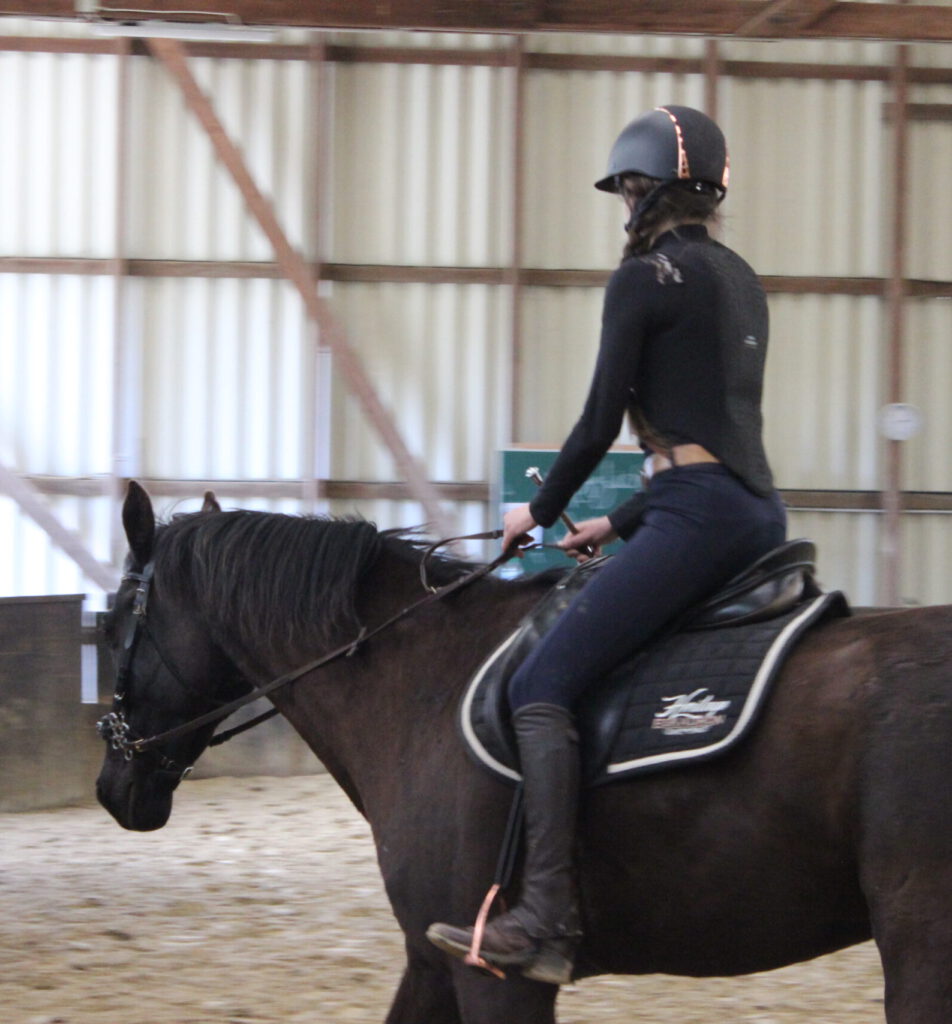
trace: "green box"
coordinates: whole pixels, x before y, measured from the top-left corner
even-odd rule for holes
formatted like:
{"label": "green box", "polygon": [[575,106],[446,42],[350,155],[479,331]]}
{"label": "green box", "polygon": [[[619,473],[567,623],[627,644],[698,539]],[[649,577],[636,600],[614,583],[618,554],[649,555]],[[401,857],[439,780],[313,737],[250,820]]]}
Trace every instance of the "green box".
{"label": "green box", "polygon": [[[640,473],[645,456],[641,450],[616,448],[608,452],[586,482],[575,495],[566,511],[574,523],[606,514],[641,489]],[[526,447],[512,447],[500,451],[500,493],[501,515],[511,506],[531,501],[539,486],[527,477],[527,471],[536,467],[544,479],[558,454],[558,450]],[[544,548],[526,553],[523,559],[513,559],[505,566],[508,572],[529,574],[553,567],[569,567],[573,562],[562,552],[553,548]],[[556,544],[568,530],[559,520],[552,528],[537,531],[536,539],[545,544]],[[603,549],[609,553],[622,542],[616,542]]]}

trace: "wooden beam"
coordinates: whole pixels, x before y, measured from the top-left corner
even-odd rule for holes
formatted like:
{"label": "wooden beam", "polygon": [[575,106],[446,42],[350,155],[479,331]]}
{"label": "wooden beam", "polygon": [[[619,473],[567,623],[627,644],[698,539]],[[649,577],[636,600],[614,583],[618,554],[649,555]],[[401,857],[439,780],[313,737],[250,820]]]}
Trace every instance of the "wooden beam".
{"label": "wooden beam", "polygon": [[[138,481],[151,495],[184,499],[199,499],[207,489],[237,500],[268,499],[300,499],[303,480],[245,479],[180,479],[139,477]],[[873,490],[841,490],[781,489],[780,494],[789,509],[801,511],[859,512],[882,513],[882,492]],[[378,481],[333,479],[318,481],[318,491],[320,499],[345,501],[368,500],[412,500],[413,495],[406,481]],[[102,477],[61,477],[31,475],[21,478],[39,494],[87,498],[107,496],[112,493],[110,479]],[[902,491],[900,497],[902,512],[921,514],[952,514],[952,491]],[[445,501],[486,503],[492,499],[492,488],[487,480],[430,482]]]}
{"label": "wooden beam", "polygon": [[[381,284],[442,284],[503,286],[509,282],[509,269],[501,267],[430,266],[424,265],[323,263],[318,267],[321,280],[340,283]],[[261,261],[199,261],[126,259],[124,265],[129,276],[150,278],[281,279],[285,276],[278,263]],[[883,297],[890,279],[868,277],[775,275],[760,278],[768,294],[812,294]],[[0,273],[94,276],[106,276],[113,272],[114,260],[96,258],[0,257]],[[611,275],[611,269],[534,268],[522,267],[519,274],[522,287],[604,287]],[[906,298],[952,298],[952,281],[917,279],[905,280]]]}
{"label": "wooden beam", "polygon": [[180,86],[187,105],[197,117],[210,139],[218,156],[238,186],[250,211],[271,243],[283,273],[299,291],[309,317],[319,328],[322,340],[332,351],[344,379],[395,460],[400,472],[406,476],[416,497],[440,531],[449,534],[454,532],[452,518],[446,514],[417,459],[410,453],[391,415],[380,400],[358,355],[348,340],[345,329],[318,294],[312,269],[305,259],[292,247],[278,221],[272,206],[257,187],[238,149],[227,135],[210,102],[189,69],[184,49],[179,41],[170,39],[149,39],[149,48],[160,59]]}
{"label": "wooden beam", "polygon": [[87,547],[79,534],[74,530],[63,525],[44,497],[28,480],[5,465],[0,464],[0,493],[5,493],[21,508],[80,569],[86,577],[98,587],[107,591],[116,587],[120,575],[116,569],[99,561]]}
{"label": "wooden beam", "polygon": [[816,23],[835,7],[835,0],[771,0],[763,8],[746,22],[738,27],[735,34],[742,37],[757,37],[774,38],[778,36],[787,37],[796,37],[803,31]]}
{"label": "wooden beam", "polygon": [[[511,59],[509,49],[476,49],[375,46],[365,44],[358,46],[327,45],[323,50],[328,63],[390,63],[408,65],[505,67]],[[568,72],[659,73],[680,75],[705,73],[708,59],[700,57],[652,57],[633,55],[537,52],[527,51],[523,57],[528,71],[547,70]],[[786,79],[836,81],[891,81],[892,67],[880,65],[767,61],[763,60],[719,60],[719,72],[723,77],[766,80]],[[182,42],[189,57],[207,57],[211,59],[305,61],[313,60],[314,46],[304,44],[251,44],[200,42]],[[74,37],[0,36],[0,52],[70,53],[115,55],[115,40],[91,40]],[[908,68],[909,83],[933,85],[952,84],[952,67],[922,67]],[[125,40],[132,56],[150,55],[146,43],[141,39]]]}
{"label": "wooden beam", "polygon": [[[670,35],[733,36],[760,17],[764,22],[762,38],[790,38],[789,22],[770,23],[770,10],[777,11],[774,0],[693,0],[689,3],[666,0],[517,0],[227,0],[229,22],[249,25],[351,29],[422,29],[434,31],[524,34],[535,32],[585,32]],[[867,0],[836,0],[821,14],[794,23],[796,37],[911,41],[952,41],[952,8],[938,4],[877,3]],[[134,2],[126,10],[114,2],[93,7],[93,14],[104,20],[152,19],[181,22],[223,23],[222,0],[191,0],[183,12],[180,0],[149,0],[147,14]],[[0,0],[0,16],[77,18],[76,0]],[[801,0],[790,8],[808,10],[813,0]]]}
{"label": "wooden beam", "polygon": [[[902,115],[908,122],[952,123],[952,104],[932,103],[908,103]],[[893,102],[883,103],[883,120],[889,123],[895,120],[897,112],[897,105]],[[911,80],[907,74],[907,81]]]}
{"label": "wooden beam", "polygon": [[[780,490],[781,497],[788,508],[801,511],[883,512],[883,496],[881,491],[869,491],[809,490]],[[936,492],[906,491],[900,493],[899,504],[902,512],[925,514],[952,514],[952,492]]]}
{"label": "wooden beam", "polygon": [[[299,499],[309,481],[297,479],[175,479],[138,476],[137,480],[151,495],[187,499],[200,499],[206,490],[240,500],[264,498],[268,500]],[[328,479],[315,481],[316,496],[321,500],[357,501],[362,500],[416,500],[413,490],[406,481],[376,481]],[[107,477],[60,477],[45,475],[31,475],[23,479],[39,494],[88,498],[113,496],[112,481]],[[431,481],[430,485],[443,500],[451,502],[487,502],[491,495],[487,481],[471,481]]]}

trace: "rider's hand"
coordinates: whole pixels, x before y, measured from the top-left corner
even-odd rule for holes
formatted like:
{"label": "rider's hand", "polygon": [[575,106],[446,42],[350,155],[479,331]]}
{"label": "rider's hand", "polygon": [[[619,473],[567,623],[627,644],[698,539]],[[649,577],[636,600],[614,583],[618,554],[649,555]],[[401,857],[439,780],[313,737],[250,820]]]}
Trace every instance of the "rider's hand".
{"label": "rider's hand", "polygon": [[512,553],[522,557],[522,552],[518,549],[532,542],[530,533],[538,525],[530,513],[528,503],[510,508],[504,515],[502,546],[504,553],[512,549]]}
{"label": "rider's hand", "polygon": [[618,539],[607,515],[592,519],[586,520],[576,524],[577,532],[569,533],[559,541],[559,546],[571,557],[575,558],[579,562],[584,562],[600,555],[602,546]]}

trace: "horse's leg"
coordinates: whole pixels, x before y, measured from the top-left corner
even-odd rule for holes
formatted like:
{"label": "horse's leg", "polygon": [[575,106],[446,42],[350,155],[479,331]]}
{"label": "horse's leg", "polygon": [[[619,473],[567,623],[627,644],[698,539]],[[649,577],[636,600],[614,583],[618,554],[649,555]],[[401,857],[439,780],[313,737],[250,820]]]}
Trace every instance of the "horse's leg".
{"label": "horse's leg", "polygon": [[457,962],[454,966],[454,979],[463,1024],[556,1024],[555,1005],[558,987],[528,980],[516,971],[511,971],[504,981]]}
{"label": "horse's leg", "polygon": [[949,1024],[952,1018],[952,916],[949,912],[949,902],[952,891],[952,865],[926,864],[909,872],[908,876],[898,882],[893,892],[879,895],[873,913],[873,929],[882,960],[885,980],[885,1011],[888,1024]]}
{"label": "horse's leg", "polygon": [[882,691],[872,690],[870,702],[875,711],[867,731],[869,756],[864,775],[865,796],[861,803],[861,882],[869,905],[873,934],[880,951],[886,984],[886,1018],[889,1024],[949,1024],[952,1018],[952,790],[949,767],[952,723],[947,672],[941,658],[952,652],[950,641],[944,638],[906,655],[902,674],[886,675]]}
{"label": "horse's leg", "polygon": [[413,955],[411,950],[405,971],[384,1024],[462,1024],[457,1002],[457,998],[450,972],[443,965],[437,966],[421,957]]}

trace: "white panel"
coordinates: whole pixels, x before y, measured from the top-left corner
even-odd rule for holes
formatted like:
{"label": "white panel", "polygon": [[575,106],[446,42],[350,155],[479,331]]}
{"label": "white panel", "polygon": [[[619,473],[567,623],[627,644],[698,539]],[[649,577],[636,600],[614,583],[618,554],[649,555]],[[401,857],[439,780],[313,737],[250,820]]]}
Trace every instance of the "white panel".
{"label": "white panel", "polygon": [[916,514],[904,517],[902,535],[902,577],[901,592],[904,604],[952,604],[952,574],[948,571],[952,562],[952,514]]}
{"label": "white panel", "polygon": [[882,517],[876,513],[821,512],[790,510],[788,514],[788,536],[792,538],[805,537],[811,539],[817,546],[817,580],[825,590],[842,590],[852,604],[860,606],[874,606],[877,602],[877,567],[882,524]]}
{"label": "white panel", "polygon": [[[949,186],[947,169],[952,167],[952,120],[937,122],[912,122],[909,134],[909,187],[907,196],[909,228],[905,252],[907,277],[952,281],[952,241],[948,227],[952,222],[952,190]],[[952,88],[917,90],[924,102],[952,105]]]}
{"label": "white panel", "polygon": [[883,308],[879,299],[867,298],[774,295],[770,297],[771,329],[764,397],[765,440],[778,485],[786,489],[875,489],[883,485],[879,475],[880,443],[875,420],[881,402],[880,390]]}
{"label": "white panel", "polygon": [[342,31],[325,34],[329,43],[351,47],[382,47],[418,49],[437,48],[451,50],[459,49],[466,50],[497,49],[504,45],[512,37],[488,34],[414,31],[400,31],[380,30],[368,31],[360,30],[350,32]]}
{"label": "white panel", "polygon": [[489,265],[508,264],[511,250],[511,75],[497,68],[383,64],[338,66],[335,71],[334,190],[329,259],[336,262]]}
{"label": "white panel", "polygon": [[[0,193],[5,197],[0,206],[0,251],[3,255],[108,257],[114,253],[115,239],[117,64],[112,57],[79,55],[27,54],[0,52],[0,139]],[[96,111],[96,117],[85,117],[86,111]]]}
{"label": "white panel", "polygon": [[854,65],[852,64],[890,65],[895,59],[895,45],[887,42],[869,42],[861,40],[745,40],[731,38],[717,41],[721,59],[784,63]]}
{"label": "white panel", "polygon": [[545,33],[526,36],[526,50],[533,52],[538,52],[649,57],[664,57],[687,58],[703,56],[705,43],[703,39],[686,36],[639,35],[621,34],[585,34]]}
{"label": "white panel", "polygon": [[307,476],[304,460],[308,423],[304,415],[313,373],[314,356],[300,299],[287,283],[272,281],[173,279],[140,283],[138,298],[143,350],[143,473],[155,477],[285,479]]}
{"label": "white panel", "polygon": [[905,468],[903,487],[914,490],[952,491],[952,458],[949,453],[952,437],[952,302],[908,301],[903,370],[905,384],[902,400],[917,406],[923,417],[923,428],[919,434],[903,444],[902,455]]}
{"label": "white panel", "polygon": [[[505,343],[509,302],[507,290],[482,286],[338,285],[333,290],[333,309],[348,329],[350,342],[362,358],[367,373],[411,452],[423,461],[431,479],[447,481],[488,480],[492,454],[502,441],[502,384],[506,370]],[[393,480],[401,478],[390,452],[383,446],[356,400],[351,396],[342,375],[334,374],[331,477],[344,479]]]}
{"label": "white panel", "polygon": [[887,96],[881,83],[738,79],[725,81],[721,121],[728,139],[731,157],[731,187],[723,208],[725,241],[743,254],[762,275],[878,276],[887,272],[886,244],[888,220],[884,215],[883,178],[888,159],[886,131],[882,121],[882,104]]}
{"label": "white panel", "polygon": [[534,288],[524,290],[523,298],[521,374],[517,394],[520,417],[512,441],[543,446],[560,445],[580,414],[588,390],[598,348],[602,295],[600,289],[582,288],[547,289]]}
{"label": "white panel", "polygon": [[[330,503],[329,514],[339,516],[358,516],[374,524],[381,530],[387,529],[419,531],[421,536],[430,540],[445,539],[433,526],[420,503],[409,501],[339,499]],[[442,503],[445,512],[449,514],[456,525],[454,535],[461,536],[484,532],[502,525],[496,510],[487,511],[485,504],[472,502],[446,502]],[[499,553],[498,543],[490,542],[465,541],[442,549],[446,554],[475,561],[489,561]]]}
{"label": "white panel", "polygon": [[[86,594],[90,596],[90,607],[105,608],[105,594],[82,574],[75,563],[50,543],[48,535],[10,499],[0,494],[0,596],[27,596],[49,594]],[[113,503],[104,498],[69,498],[61,497],[48,500],[52,511],[66,527],[79,533],[94,555],[103,562],[109,563],[108,540],[114,508]]]}
{"label": "white panel", "polygon": [[[127,216],[128,248],[138,257],[158,259],[219,260],[272,260],[273,248],[249,212],[235,183],[217,158],[212,143],[183,99],[180,88],[158,61],[134,60],[130,136],[130,208]],[[259,190],[273,203],[278,220],[293,246],[301,248],[313,239],[313,196],[310,191],[313,176],[315,80],[305,62],[215,60],[191,58],[189,65],[233,143],[238,147]]]}
{"label": "white panel", "polygon": [[628,219],[619,200],[592,187],[604,175],[610,149],[620,131],[631,119],[663,103],[703,105],[703,77],[650,74],[534,71],[528,75],[526,90],[525,140],[525,209],[523,262],[532,267],[603,268],[617,263],[625,241],[622,224]]}
{"label": "white panel", "polygon": [[0,275],[0,425],[0,455],[24,472],[70,476],[110,472],[112,369],[111,318],[114,286],[111,278],[26,275]]}

